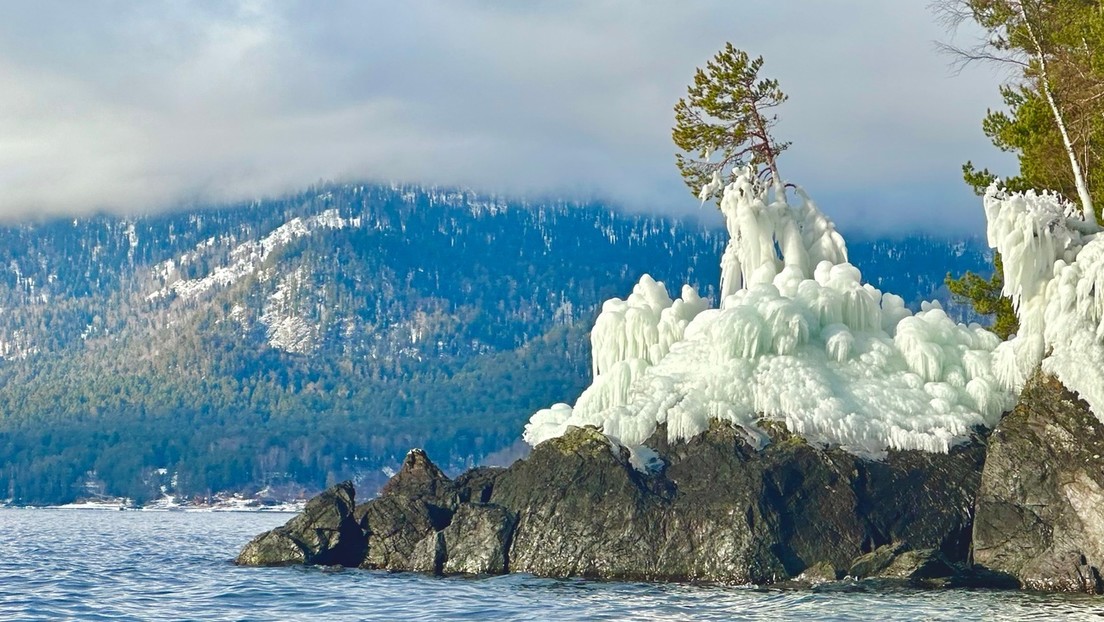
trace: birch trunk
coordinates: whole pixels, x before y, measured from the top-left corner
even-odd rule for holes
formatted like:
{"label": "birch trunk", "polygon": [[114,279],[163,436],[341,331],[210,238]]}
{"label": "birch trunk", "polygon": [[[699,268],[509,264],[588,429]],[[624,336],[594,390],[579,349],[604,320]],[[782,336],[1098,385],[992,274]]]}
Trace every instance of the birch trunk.
{"label": "birch trunk", "polygon": [[1029,18],[1023,3],[1019,4],[1020,14],[1036,52],[1040,70],[1041,86],[1058,128],[1071,166],[1085,222],[1096,226],[1097,222],[1091,196],[1086,183],[1062,114],[1057,105],[1050,87],[1046,58],[1040,42]]}

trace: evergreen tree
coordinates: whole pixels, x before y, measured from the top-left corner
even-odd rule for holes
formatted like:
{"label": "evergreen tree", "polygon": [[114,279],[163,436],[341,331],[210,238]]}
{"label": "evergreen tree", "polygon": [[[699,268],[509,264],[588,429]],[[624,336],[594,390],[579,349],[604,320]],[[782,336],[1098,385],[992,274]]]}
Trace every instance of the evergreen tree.
{"label": "evergreen tree", "polygon": [[969,301],[977,313],[993,317],[993,324],[988,328],[1005,340],[1018,329],[1018,320],[1013,308],[1011,299],[1002,295],[1003,279],[1002,273],[1003,267],[1000,254],[994,256],[994,271],[990,278],[986,278],[973,272],[968,271],[957,279],[948,273],[945,282],[952,294],[959,300]]}
{"label": "evergreen tree", "polygon": [[725,48],[708,61],[704,69],[698,68],[686,97],[679,100],[674,109],[676,122],[671,134],[676,145],[683,153],[676,154],[676,164],[692,193],[697,196],[716,174],[724,177],[747,165],[753,166],[762,177],[769,173],[776,183],[781,183],[776,159],[790,144],[776,141],[770,133],[779,118],[769,112],[787,100],[787,96],[781,91],[777,80],[758,78],[763,62],[762,56],[751,60],[747,53],[726,43]]}

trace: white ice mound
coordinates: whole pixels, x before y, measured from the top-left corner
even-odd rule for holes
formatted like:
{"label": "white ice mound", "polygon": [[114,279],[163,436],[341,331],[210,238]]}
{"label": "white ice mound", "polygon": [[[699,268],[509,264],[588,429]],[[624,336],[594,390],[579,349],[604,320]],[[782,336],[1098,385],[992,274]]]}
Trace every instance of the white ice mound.
{"label": "white ice mound", "polygon": [[967,438],[973,426],[991,427],[1014,402],[1014,394],[994,379],[990,358],[1000,339],[980,327],[955,324],[935,303],[912,315],[899,296],[884,293],[861,281],[860,271],[846,261],[846,246],[832,224],[799,189],[793,205],[781,191],[745,175],[726,187],[722,204],[731,238],[722,260],[722,308],[711,310],[692,288],[684,287],[681,299],[672,302],[661,284],[645,275],[627,301],[607,301],[592,333],[595,379],[572,407],[562,403],[535,413],[524,431],[524,440],[534,445],[564,433],[568,426],[596,425],[607,435],[631,448],[641,445],[664,422],[670,440],[687,439],[705,431],[713,418],[741,425],[753,444],[766,438],[756,423],[761,418],[779,421],[811,442],[839,446],[861,456],[880,457],[889,448],[945,452]]}
{"label": "white ice mound", "polygon": [[988,189],[985,199],[989,244],[1000,252],[1003,260],[1004,294],[1012,298],[1021,325],[1017,336],[999,347],[995,353],[994,368],[1003,385],[1017,391],[1040,362],[1043,370],[1054,374],[1067,386],[1087,401],[1096,417],[1104,423],[1104,242],[1098,234],[1096,226],[1082,221],[1080,209],[1052,193],[1009,193],[994,185]]}

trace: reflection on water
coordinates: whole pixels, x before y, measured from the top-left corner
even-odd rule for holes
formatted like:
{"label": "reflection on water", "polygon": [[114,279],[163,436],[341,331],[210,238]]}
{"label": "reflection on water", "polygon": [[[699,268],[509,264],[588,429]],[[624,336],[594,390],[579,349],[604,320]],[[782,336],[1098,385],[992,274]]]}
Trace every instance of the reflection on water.
{"label": "reflection on water", "polygon": [[1082,618],[1104,613],[1104,597],[976,590],[925,591],[887,588],[868,583],[836,583],[803,590],[676,584],[657,584],[545,579],[522,575],[482,578],[434,578],[420,575],[312,568],[237,568],[229,562],[253,535],[287,521],[290,515],[245,513],[118,512],[68,510],[0,509],[0,618],[5,620],[108,619],[237,620],[307,619],[470,620],[767,620],[790,619],[851,620],[1032,620]]}

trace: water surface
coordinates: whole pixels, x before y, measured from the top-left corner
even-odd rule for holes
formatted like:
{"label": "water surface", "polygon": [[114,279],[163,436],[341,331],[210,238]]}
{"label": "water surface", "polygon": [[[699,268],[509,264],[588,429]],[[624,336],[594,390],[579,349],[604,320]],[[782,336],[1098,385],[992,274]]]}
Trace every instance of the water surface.
{"label": "water surface", "polygon": [[1104,598],[979,590],[929,591],[885,588],[866,584],[842,583],[801,590],[545,579],[524,575],[482,578],[434,578],[421,575],[313,568],[238,568],[230,562],[242,545],[255,534],[287,521],[288,514],[152,512],[0,508],[0,620],[115,619],[184,620],[745,620],[813,619],[830,620],[1028,620],[1089,618],[1104,614]]}

